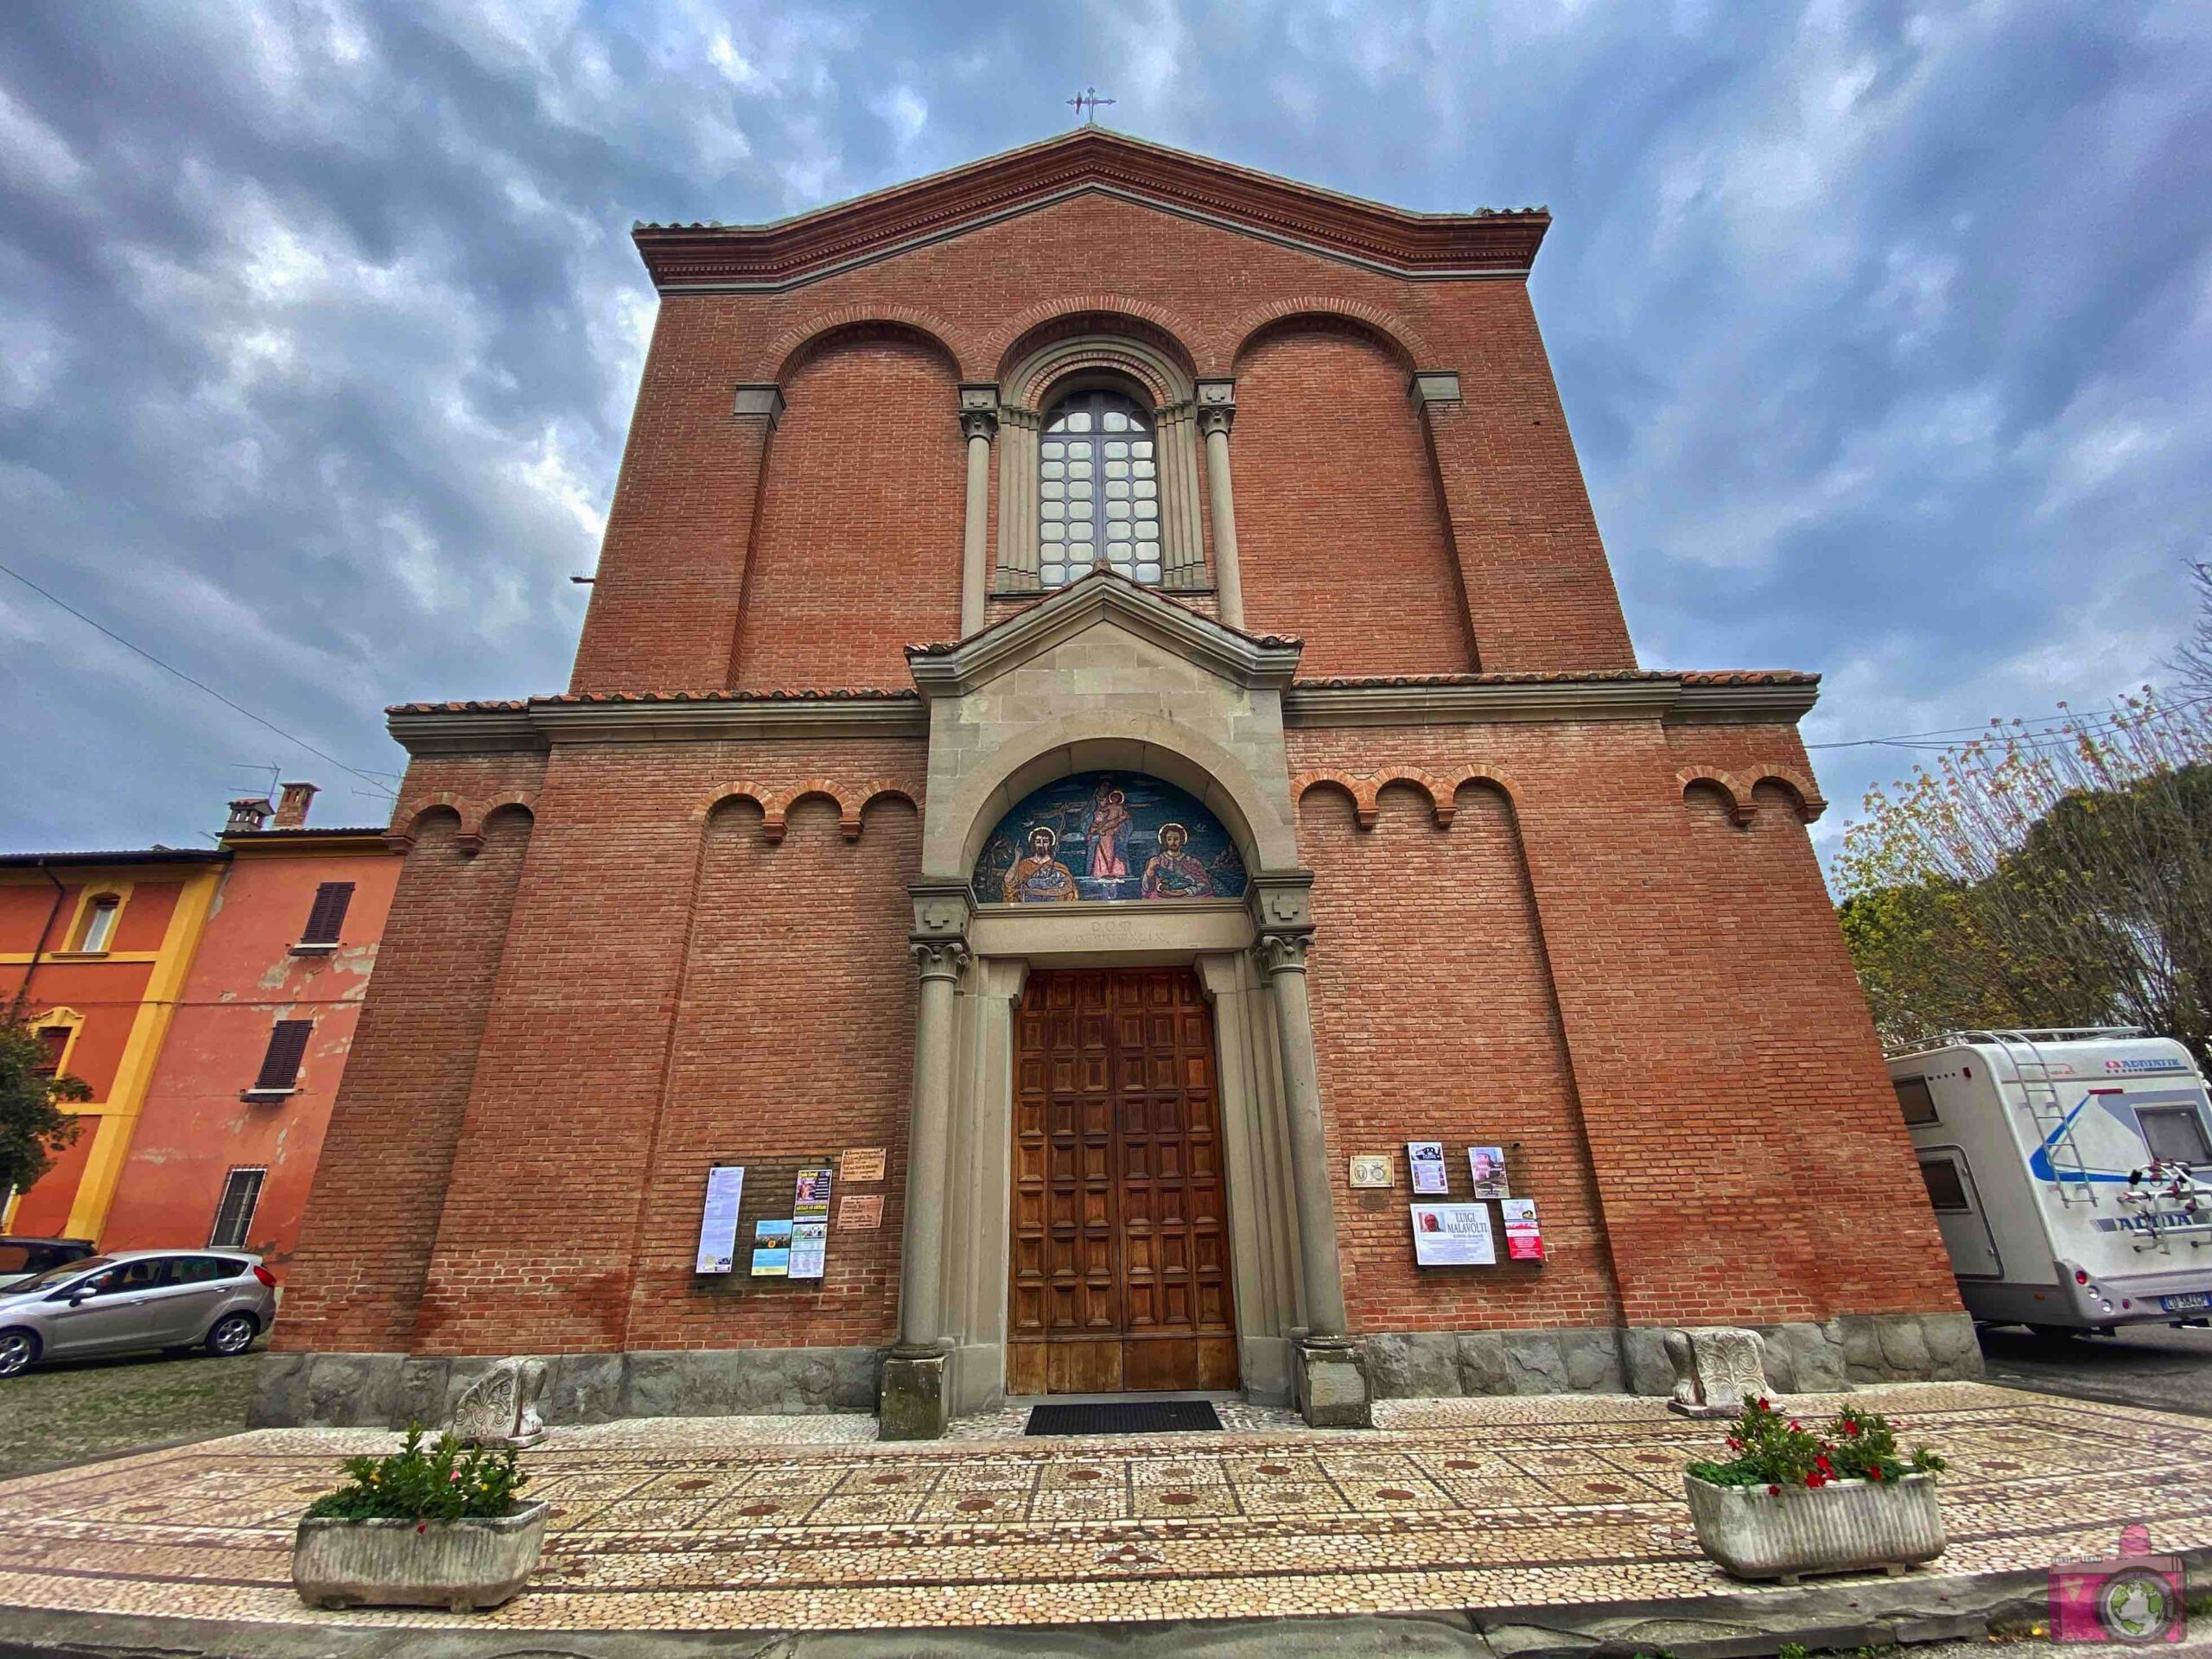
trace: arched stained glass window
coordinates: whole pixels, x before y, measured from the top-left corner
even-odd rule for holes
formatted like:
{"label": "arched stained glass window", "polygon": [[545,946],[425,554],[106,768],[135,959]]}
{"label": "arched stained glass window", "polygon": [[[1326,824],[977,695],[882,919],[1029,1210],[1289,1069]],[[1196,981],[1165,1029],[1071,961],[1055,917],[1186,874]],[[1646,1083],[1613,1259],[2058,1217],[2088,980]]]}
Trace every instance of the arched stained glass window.
{"label": "arched stained glass window", "polygon": [[1082,576],[1102,559],[1116,572],[1141,583],[1157,586],[1163,575],[1156,442],[1149,417],[1135,400],[1113,391],[1089,390],[1075,393],[1055,406],[1046,421],[1039,445],[1039,578],[1042,588],[1052,590]]}

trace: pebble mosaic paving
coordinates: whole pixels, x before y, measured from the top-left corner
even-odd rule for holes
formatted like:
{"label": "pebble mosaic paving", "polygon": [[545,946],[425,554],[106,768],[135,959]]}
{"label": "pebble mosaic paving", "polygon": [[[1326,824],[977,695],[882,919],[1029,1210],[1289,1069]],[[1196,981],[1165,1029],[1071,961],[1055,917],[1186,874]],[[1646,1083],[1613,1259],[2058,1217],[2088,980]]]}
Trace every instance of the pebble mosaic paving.
{"label": "pebble mosaic paving", "polygon": [[[311,1611],[289,1589],[292,1523],[345,1453],[394,1443],[377,1431],[265,1431],[0,1484],[0,1605],[270,1622],[537,1629],[870,1628],[1400,1611],[1740,1592],[1697,1552],[1681,1491],[1682,1463],[1719,1452],[1719,1427],[1670,1416],[1657,1401],[1604,1396],[1390,1402],[1376,1431],[1307,1432],[1261,1409],[1238,1408],[1230,1432],[1145,1437],[1009,1440],[1007,1412],[963,1425],[967,1437],[924,1446],[874,1444],[870,1418],[656,1420],[556,1430],[524,1456],[533,1496],[553,1504],[544,1557],[526,1593],[493,1613]],[[1951,1548],[1928,1573],[1954,1574],[2105,1556],[2126,1522],[2146,1521],[2159,1548],[2212,1546],[2212,1421],[1954,1382],[1858,1390],[1851,1398],[1890,1412],[1952,1460],[1942,1497]],[[1834,1409],[1834,1397],[1791,1401],[1802,1415]]]}

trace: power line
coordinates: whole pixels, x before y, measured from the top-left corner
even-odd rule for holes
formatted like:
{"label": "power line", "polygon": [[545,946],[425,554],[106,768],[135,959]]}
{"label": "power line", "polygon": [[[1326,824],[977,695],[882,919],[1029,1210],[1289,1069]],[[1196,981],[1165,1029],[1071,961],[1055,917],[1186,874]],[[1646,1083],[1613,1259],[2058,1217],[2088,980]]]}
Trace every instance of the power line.
{"label": "power line", "polygon": [[212,696],[227,707],[308,752],[367,783],[389,798],[396,798],[395,792],[380,784],[371,774],[348,765],[229,698],[222,693],[156,657],[86,614],[12,568],[0,563],[0,573],[14,578],[73,617],[156,666]]}
{"label": "power line", "polygon": [[[1935,741],[1967,736],[1995,737],[2033,744],[2069,741],[2081,735],[2097,736],[2138,723],[2138,718],[2101,710],[2094,715],[2045,716],[2031,722],[1988,721],[1980,725],[1882,737],[1806,744],[1808,751],[1877,746],[1938,751],[1959,747],[1955,741]],[[2156,705],[2150,712],[2152,718],[2212,702],[2212,696]]]}

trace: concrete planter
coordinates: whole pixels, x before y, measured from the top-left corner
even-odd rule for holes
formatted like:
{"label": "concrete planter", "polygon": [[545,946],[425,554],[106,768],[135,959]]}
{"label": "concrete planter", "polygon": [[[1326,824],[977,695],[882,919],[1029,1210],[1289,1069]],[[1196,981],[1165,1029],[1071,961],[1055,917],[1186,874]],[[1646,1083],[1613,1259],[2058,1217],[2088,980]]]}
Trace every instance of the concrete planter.
{"label": "concrete planter", "polygon": [[293,1560],[293,1579],[299,1595],[311,1605],[328,1609],[367,1605],[441,1606],[462,1613],[498,1605],[517,1595],[540,1557],[548,1504],[526,1503],[505,1517],[419,1523],[410,1520],[305,1518],[298,1524]]}
{"label": "concrete planter", "polygon": [[1767,1485],[1721,1486],[1685,1475],[1688,1500],[1701,1549],[1729,1573],[1739,1578],[1796,1583],[1801,1575],[1885,1568],[1892,1573],[1939,1556],[1946,1546],[1933,1475],[1912,1474],[1896,1481],[1836,1480],[1817,1489],[1793,1485],[1771,1493]]}

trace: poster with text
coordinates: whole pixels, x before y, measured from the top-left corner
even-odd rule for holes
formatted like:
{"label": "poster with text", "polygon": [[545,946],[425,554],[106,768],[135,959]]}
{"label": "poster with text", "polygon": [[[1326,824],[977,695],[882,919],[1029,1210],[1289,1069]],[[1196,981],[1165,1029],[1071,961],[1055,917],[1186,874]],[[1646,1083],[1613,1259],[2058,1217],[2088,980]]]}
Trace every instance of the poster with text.
{"label": "poster with text", "polygon": [[794,1280],[820,1280],[824,1278],[828,1222],[799,1220],[791,1223],[791,1229],[788,1276]]}
{"label": "poster with text", "polygon": [[1510,1196],[1504,1152],[1501,1147],[1469,1147],[1468,1153],[1475,1198],[1503,1199]]}
{"label": "poster with text", "polygon": [[1496,1264],[1495,1244],[1487,1205],[1480,1204],[1412,1205],[1410,1208],[1416,1263],[1422,1267],[1437,1267]]}
{"label": "poster with text", "polygon": [[714,1166],[709,1171],[695,1271],[699,1274],[726,1274],[733,1272],[745,1173],[744,1166]]}
{"label": "poster with text", "polygon": [[772,1219],[756,1222],[755,1243],[752,1256],[751,1275],[754,1277],[789,1277],[793,1223],[788,1219]]}
{"label": "poster with text", "polygon": [[1443,1143],[1440,1141],[1413,1141],[1406,1144],[1414,1192],[1423,1194],[1442,1195],[1449,1191]]}
{"label": "poster with text", "polygon": [[830,1200],[833,1179],[831,1166],[821,1165],[801,1170],[795,1178],[794,1220],[827,1221],[830,1211]]}
{"label": "poster with text", "polygon": [[1506,1198],[1500,1206],[1506,1237],[1508,1259],[1541,1261],[1545,1257],[1535,1200]]}

